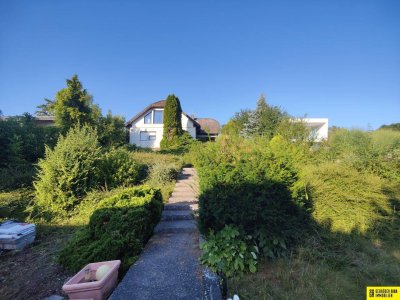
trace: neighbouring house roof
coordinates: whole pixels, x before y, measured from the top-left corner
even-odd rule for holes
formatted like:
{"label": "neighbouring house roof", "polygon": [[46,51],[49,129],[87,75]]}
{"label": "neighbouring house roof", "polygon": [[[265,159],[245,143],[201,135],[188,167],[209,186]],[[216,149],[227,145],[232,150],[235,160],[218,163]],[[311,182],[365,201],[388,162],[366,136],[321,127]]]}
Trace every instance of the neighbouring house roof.
{"label": "neighbouring house roof", "polygon": [[195,121],[200,125],[198,129],[197,127],[197,134],[200,135],[209,135],[207,134],[214,135],[219,135],[221,131],[221,127],[219,122],[217,120],[210,118],[196,118]]}
{"label": "neighbouring house roof", "polygon": [[[42,116],[33,116],[33,120],[37,123],[54,123],[55,121],[55,116],[51,116],[46,115]],[[14,117],[10,116],[0,116],[0,119],[5,120],[12,118]],[[14,116],[17,117],[21,117],[19,116]]]}
{"label": "neighbouring house roof", "polygon": [[55,121],[55,116],[35,116],[35,119],[39,121]]}
{"label": "neighbouring house roof", "polygon": [[[147,112],[152,109],[160,108],[164,108],[165,106],[166,100],[160,100],[149,105],[143,110],[137,114],[132,118],[128,121],[126,122],[126,126],[129,127],[130,126],[143,115]],[[199,126],[195,119],[190,116],[184,112],[182,112],[187,118],[193,122],[195,127],[197,127]]]}

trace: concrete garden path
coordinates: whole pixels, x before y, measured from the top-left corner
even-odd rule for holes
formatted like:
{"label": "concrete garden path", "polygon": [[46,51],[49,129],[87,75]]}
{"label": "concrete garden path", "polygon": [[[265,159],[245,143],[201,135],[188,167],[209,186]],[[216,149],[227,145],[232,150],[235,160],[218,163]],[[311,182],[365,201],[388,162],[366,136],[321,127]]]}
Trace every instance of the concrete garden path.
{"label": "concrete garden path", "polygon": [[198,208],[197,202],[198,180],[195,168],[184,168],[177,182],[169,202],[165,205],[161,220],[154,230],[154,234],[147,244],[138,260],[128,271],[109,299],[115,300],[120,299],[149,299],[153,300],[192,299],[221,300],[221,296],[218,285],[218,280],[215,275],[199,263],[198,259],[200,255],[199,242],[200,237],[194,215]]}

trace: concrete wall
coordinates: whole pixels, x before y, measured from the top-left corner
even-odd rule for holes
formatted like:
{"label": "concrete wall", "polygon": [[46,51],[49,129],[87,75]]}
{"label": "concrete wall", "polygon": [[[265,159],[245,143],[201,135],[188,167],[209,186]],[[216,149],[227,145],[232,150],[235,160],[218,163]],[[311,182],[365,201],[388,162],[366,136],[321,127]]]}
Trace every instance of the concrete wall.
{"label": "concrete wall", "polygon": [[[158,149],[163,136],[163,124],[144,124],[144,118],[148,113],[152,111],[157,110],[163,111],[163,109],[154,109],[146,112],[138,119],[133,123],[130,129],[129,140],[130,143],[141,147],[148,148]],[[196,129],[193,123],[189,118],[182,114],[182,126],[183,130],[187,131],[194,138],[196,138]],[[152,139],[143,140],[150,135]]]}

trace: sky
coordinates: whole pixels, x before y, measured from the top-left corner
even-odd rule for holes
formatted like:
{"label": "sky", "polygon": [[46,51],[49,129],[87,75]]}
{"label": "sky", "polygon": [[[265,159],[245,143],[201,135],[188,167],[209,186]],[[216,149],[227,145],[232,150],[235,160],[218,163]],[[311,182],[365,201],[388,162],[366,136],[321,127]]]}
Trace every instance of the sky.
{"label": "sky", "polygon": [[64,1],[58,0],[40,1],[1,0],[0,5],[0,108],[4,115],[17,115],[25,112],[34,113],[37,105],[43,104],[45,98],[53,99],[58,91],[66,86],[65,80],[76,74],[105,114],[108,110],[129,119],[151,103],[166,98],[171,92],[178,96],[184,111],[197,117],[212,117],[224,124],[237,112],[246,108],[254,108],[261,93],[265,94],[268,103],[281,107],[291,115],[329,118],[329,125],[365,129],[375,129],[384,124],[400,122],[400,0],[379,0],[253,1],[219,0],[115,1]]}

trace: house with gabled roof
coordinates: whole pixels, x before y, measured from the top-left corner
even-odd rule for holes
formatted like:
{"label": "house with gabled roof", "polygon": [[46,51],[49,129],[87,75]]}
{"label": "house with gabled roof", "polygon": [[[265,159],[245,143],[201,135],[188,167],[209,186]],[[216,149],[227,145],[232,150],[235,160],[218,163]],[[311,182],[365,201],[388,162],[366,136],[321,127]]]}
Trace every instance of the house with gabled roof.
{"label": "house with gabled roof", "polygon": [[[160,100],[149,105],[127,122],[126,126],[129,131],[129,143],[134,144],[140,147],[156,149],[160,148],[160,143],[163,136],[163,116],[166,100]],[[219,122],[214,119],[208,118],[196,118],[187,114],[182,111],[182,129],[188,132],[194,139],[205,140],[213,140],[220,134],[221,128]]]}

